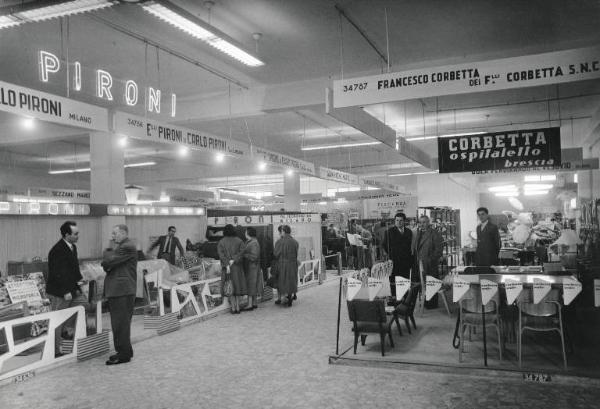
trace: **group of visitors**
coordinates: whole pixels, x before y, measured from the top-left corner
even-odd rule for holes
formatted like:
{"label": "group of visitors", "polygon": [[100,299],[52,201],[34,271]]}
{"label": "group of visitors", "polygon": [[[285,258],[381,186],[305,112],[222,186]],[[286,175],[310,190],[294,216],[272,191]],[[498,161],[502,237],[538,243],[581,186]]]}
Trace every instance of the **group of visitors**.
{"label": "group of visitors", "polygon": [[[233,225],[229,224],[224,227],[223,237],[217,245],[217,249],[222,269],[221,282],[222,294],[229,297],[232,314],[238,314],[243,311],[251,311],[257,308],[257,297],[262,291],[260,256],[261,252],[256,229],[252,227],[247,227],[245,232],[246,242],[240,239]],[[277,297],[276,304],[282,304],[282,297],[286,297],[286,305],[290,307],[297,296],[298,250],[299,244],[291,235],[291,228],[285,224],[278,228],[280,237],[275,244],[271,266],[271,272],[270,284],[277,289]],[[248,296],[248,303],[245,309],[240,308],[243,296]]]}

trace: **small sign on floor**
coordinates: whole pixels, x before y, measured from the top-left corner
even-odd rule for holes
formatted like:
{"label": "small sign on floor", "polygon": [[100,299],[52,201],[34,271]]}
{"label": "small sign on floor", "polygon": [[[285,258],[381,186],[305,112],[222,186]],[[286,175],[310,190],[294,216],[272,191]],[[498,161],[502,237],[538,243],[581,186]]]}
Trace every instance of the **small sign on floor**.
{"label": "small sign on floor", "polygon": [[35,371],[27,371],[27,372],[14,376],[13,381],[15,383],[19,383],[27,381],[30,379],[32,379],[36,375]]}

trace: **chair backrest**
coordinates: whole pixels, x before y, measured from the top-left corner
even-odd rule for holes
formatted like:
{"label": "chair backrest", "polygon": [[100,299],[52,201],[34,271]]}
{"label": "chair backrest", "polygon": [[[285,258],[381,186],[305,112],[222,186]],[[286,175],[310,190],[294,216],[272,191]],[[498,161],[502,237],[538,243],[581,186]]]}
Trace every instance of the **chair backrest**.
{"label": "chair backrest", "polygon": [[[461,310],[466,312],[473,313],[482,313],[482,299],[480,287],[476,286],[471,286],[471,287],[465,296],[460,300],[460,304]],[[500,291],[498,291],[485,306],[485,313],[491,313],[496,312],[500,304]]]}
{"label": "chair backrest", "polygon": [[416,303],[418,299],[418,294],[421,288],[421,284],[419,283],[413,283],[410,290],[407,293],[402,303],[408,307],[409,311],[413,311],[416,305]]}
{"label": "chair backrest", "polygon": [[357,300],[347,301],[349,319],[354,322],[360,321],[363,322],[386,322],[385,303],[384,299],[377,299],[372,301],[364,300]]}
{"label": "chair backrest", "polygon": [[522,301],[517,303],[522,312],[527,315],[539,317],[550,317],[558,314],[560,307],[559,299],[560,297],[559,289],[552,289],[544,299],[539,304],[534,304],[531,299],[531,295],[526,295],[520,299]]}

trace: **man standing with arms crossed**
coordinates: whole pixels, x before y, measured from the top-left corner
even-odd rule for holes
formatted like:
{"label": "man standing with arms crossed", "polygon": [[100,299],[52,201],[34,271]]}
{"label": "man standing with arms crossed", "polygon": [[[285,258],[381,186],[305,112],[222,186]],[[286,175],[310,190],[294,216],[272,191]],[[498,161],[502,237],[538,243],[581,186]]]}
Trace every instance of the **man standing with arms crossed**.
{"label": "man standing with arms crossed", "polygon": [[133,351],[130,338],[131,321],[135,302],[137,273],[137,248],[128,237],[128,229],[126,225],[121,224],[114,226],[112,233],[112,240],[115,244],[115,248],[109,248],[104,252],[102,266],[107,273],[104,285],[104,292],[109,305],[113,338],[116,354],[109,357],[105,365],[115,365],[129,362],[133,356]]}

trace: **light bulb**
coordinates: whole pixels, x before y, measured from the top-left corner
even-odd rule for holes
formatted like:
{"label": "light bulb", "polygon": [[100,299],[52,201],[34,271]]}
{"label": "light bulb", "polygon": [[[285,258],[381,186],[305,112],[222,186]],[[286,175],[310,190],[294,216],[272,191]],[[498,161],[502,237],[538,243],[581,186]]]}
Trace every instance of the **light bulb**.
{"label": "light bulb", "polygon": [[225,157],[226,156],[222,153],[217,153],[216,158],[215,156],[216,160],[216,161],[220,163],[224,161]]}
{"label": "light bulb", "polygon": [[21,124],[24,129],[31,130],[35,128],[35,122],[34,118],[23,118],[21,122]]}
{"label": "light bulb", "polygon": [[128,144],[128,139],[125,135],[124,137],[121,137],[118,141],[118,145],[121,147],[126,147]]}
{"label": "light bulb", "polygon": [[181,146],[178,151],[179,156],[184,157],[188,155],[189,151],[189,149],[185,146]]}
{"label": "light bulb", "polygon": [[267,166],[267,165],[264,161],[260,161],[258,167],[260,168],[258,169],[262,171],[266,170]]}

